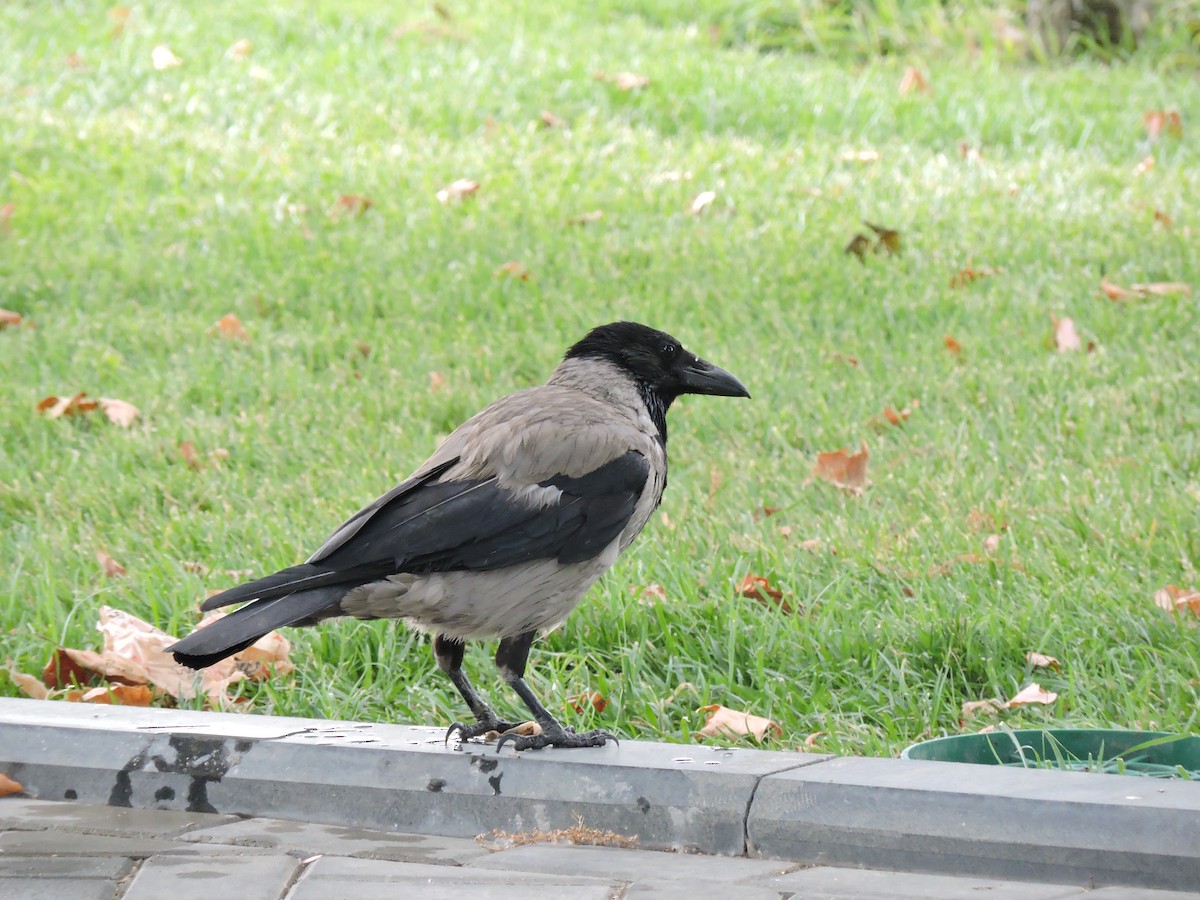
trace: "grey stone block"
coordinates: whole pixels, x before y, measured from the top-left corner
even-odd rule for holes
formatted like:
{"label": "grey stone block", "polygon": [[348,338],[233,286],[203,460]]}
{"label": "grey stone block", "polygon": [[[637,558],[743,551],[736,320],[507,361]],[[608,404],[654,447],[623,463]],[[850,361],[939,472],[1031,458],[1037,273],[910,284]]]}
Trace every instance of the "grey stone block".
{"label": "grey stone block", "polygon": [[462,900],[466,896],[478,900],[508,900],[514,896],[537,894],[546,897],[569,897],[584,900],[610,900],[618,885],[613,879],[521,872],[502,872],[480,869],[399,863],[337,857],[323,857],[310,864],[288,895],[288,900],[344,900],[349,897],[359,900],[395,900],[400,897],[424,900]]}
{"label": "grey stone block", "polygon": [[0,882],[5,900],[113,900],[118,888],[115,882],[93,879],[71,880],[32,878],[5,879]]}
{"label": "grey stone block", "polygon": [[156,856],[145,861],[123,895],[123,900],[212,900],[224,897],[244,897],[265,900],[282,897],[300,866],[299,861],[283,853],[245,857],[226,855],[214,858],[195,858],[172,856]]}
{"label": "grey stone block", "polygon": [[958,900],[965,897],[985,897],[989,900],[1060,900],[1082,896],[1085,890],[1075,887],[990,879],[829,867],[811,867],[761,882],[778,893],[792,893],[799,897],[850,898],[857,900]]}
{"label": "grey stone block", "polygon": [[489,853],[474,840],[436,836],[384,832],[333,825],[314,824],[275,819],[251,818],[191,832],[182,838],[188,841],[279,849],[301,858],[322,854],[351,857],[457,866]]}
{"label": "grey stone block", "polygon": [[230,855],[256,855],[268,852],[254,848],[221,847],[145,837],[121,837],[53,831],[0,831],[0,854],[19,856],[55,856],[65,854],[72,856],[113,856],[142,859],[159,854],[175,854],[199,856]]}
{"label": "grey stone block", "polygon": [[696,900],[716,896],[726,896],[740,900],[779,900],[783,895],[777,890],[741,884],[727,894],[718,895],[711,884],[702,882],[645,880],[632,884],[620,895],[621,900]]}
{"label": "grey stone block", "polygon": [[1072,884],[1133,885],[1171,890],[1193,890],[1200,886],[1200,785],[1127,776],[1015,769],[948,763],[857,758],[840,759],[763,778],[749,813],[747,831],[752,853],[826,865],[848,865],[905,871],[945,872],[1004,879],[1049,881]]}
{"label": "grey stone block", "polygon": [[740,859],[599,846],[576,846],[538,843],[515,847],[474,861],[468,867],[510,871],[533,871],[557,874],[570,874],[614,878],[625,882],[681,880],[728,884],[782,873],[795,867],[789,861]]}
{"label": "grey stone block", "polygon": [[207,827],[238,821],[237,817],[161,810],[148,810],[64,802],[43,801],[9,797],[0,799],[0,830],[36,830],[49,828],[86,833],[133,837],[142,836],[165,838],[180,834],[196,828]]}
{"label": "grey stone block", "polygon": [[[19,878],[37,876],[53,879],[80,879],[97,878],[115,881],[125,876],[133,866],[132,861],[119,856],[95,857],[62,855],[50,857],[40,855],[32,856],[21,856],[5,853],[0,858],[0,878]],[[69,848],[63,847],[64,852],[69,852]],[[0,884],[0,896],[4,887]]]}

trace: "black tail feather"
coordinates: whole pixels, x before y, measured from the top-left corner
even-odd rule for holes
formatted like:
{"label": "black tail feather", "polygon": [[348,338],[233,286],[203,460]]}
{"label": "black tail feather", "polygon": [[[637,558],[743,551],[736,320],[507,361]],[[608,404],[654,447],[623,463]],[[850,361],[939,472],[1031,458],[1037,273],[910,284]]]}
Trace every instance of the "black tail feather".
{"label": "black tail feather", "polygon": [[267,601],[304,591],[336,584],[360,584],[374,577],[381,577],[395,570],[388,561],[338,570],[305,563],[290,567],[259,579],[236,586],[205,600],[201,607],[201,611],[208,611],[246,600]]}
{"label": "black tail feather", "polygon": [[178,663],[196,669],[205,668],[247,647],[274,629],[338,614],[338,604],[348,591],[346,585],[302,591],[273,599],[253,602],[193,633],[167,648]]}

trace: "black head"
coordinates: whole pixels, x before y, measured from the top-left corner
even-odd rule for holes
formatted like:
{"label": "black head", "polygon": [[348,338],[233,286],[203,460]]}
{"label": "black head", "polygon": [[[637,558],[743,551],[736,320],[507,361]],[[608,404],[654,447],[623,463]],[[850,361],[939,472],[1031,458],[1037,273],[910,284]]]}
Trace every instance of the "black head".
{"label": "black head", "polygon": [[597,358],[610,362],[628,374],[638,385],[644,396],[651,393],[664,412],[677,396],[688,393],[749,398],[749,393],[739,380],[731,374],[684,349],[678,340],[668,334],[637,323],[625,321],[596,327],[566,352],[565,359]]}

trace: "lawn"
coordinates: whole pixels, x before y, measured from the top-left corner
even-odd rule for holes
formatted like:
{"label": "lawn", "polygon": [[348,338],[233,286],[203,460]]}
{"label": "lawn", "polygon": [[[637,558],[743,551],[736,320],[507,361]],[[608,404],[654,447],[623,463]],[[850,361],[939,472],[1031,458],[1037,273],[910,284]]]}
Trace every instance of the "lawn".
{"label": "lawn", "polygon": [[[566,722],[635,738],[691,742],[712,703],[771,717],[783,732],[771,745],[889,756],[916,740],[1004,723],[1198,730],[1200,617],[1158,609],[1153,595],[1166,585],[1200,588],[1200,391],[1195,335],[1200,334],[1200,53],[1178,20],[1132,54],[1039,63],[996,37],[994,13],[927,13],[858,18],[840,38],[762,49],[750,3],[593,2],[395,4],[380,2],[139,4],[127,13],[102,3],[0,3],[0,306],[25,318],[0,332],[0,656],[36,673],[56,645],[97,646],[97,608],[118,606],[177,634],[190,630],[205,592],[303,560],[344,517],[409,473],[456,424],[492,399],[544,379],[566,347],[596,323],[630,317],[665,329],[748,384],[753,401],[684,398],[671,412],[671,488],[646,533],[560,629],[533,649],[530,684]],[[289,633],[296,672],[244,690],[256,712],[446,725],[466,712],[421,636],[393,623],[345,621]],[[35,411],[42,397],[80,392],[133,402],[142,415],[126,430],[100,416],[52,419]],[[869,485],[853,494],[811,476],[818,452],[869,445]],[[963,721],[963,702],[1009,697],[1036,680],[1058,700]],[[466,666],[503,715],[519,713],[482,644],[470,648]],[[899,232],[900,252],[843,252],[865,220]],[[1106,299],[1101,283],[1185,282],[1193,291]],[[736,591],[747,573],[765,577],[783,600],[763,603]],[[1051,317],[1072,319],[1083,347],[1058,353]],[[1146,112],[1178,112],[1183,134],[1147,132]],[[443,204],[436,193],[459,178],[479,183],[475,194]],[[563,698],[598,690],[609,704],[577,713]],[[246,338],[212,328],[227,313],[240,319]],[[111,554],[128,572],[106,576],[96,552]],[[1032,668],[1029,651],[1057,657],[1059,669]],[[620,72],[650,79],[626,91]],[[912,414],[889,425],[884,407]]]}

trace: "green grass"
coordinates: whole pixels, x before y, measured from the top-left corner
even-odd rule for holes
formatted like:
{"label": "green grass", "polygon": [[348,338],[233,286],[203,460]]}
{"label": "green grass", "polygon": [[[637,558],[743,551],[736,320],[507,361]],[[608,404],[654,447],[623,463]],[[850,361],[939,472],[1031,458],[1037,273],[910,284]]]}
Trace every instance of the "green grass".
{"label": "green grass", "polygon": [[[543,380],[565,348],[592,325],[626,316],[660,326],[744,379],[753,402],[686,397],[672,413],[672,476],[660,517],[566,623],[533,651],[531,684],[568,722],[641,738],[691,741],[705,704],[720,703],[774,718],[790,748],[819,730],[822,750],[890,755],[916,740],[980,727],[959,722],[962,701],[1013,694],[1033,678],[1061,695],[1055,706],[1011,712],[1008,723],[1197,730],[1199,631],[1156,610],[1151,595],[1165,583],[1199,587],[1200,415],[1197,294],[1116,304],[1096,298],[1098,282],[1200,281],[1200,112],[1195,45],[1177,28],[1111,65],[1087,53],[1069,63],[1035,64],[995,42],[980,8],[961,25],[941,13],[883,16],[888,48],[865,25],[820,53],[758,51],[746,4],[703,4],[689,20],[666,3],[450,4],[448,23],[423,6],[364,2],[143,4],[114,39],[106,3],[0,4],[0,205],[13,204],[0,244],[0,303],[36,325],[0,331],[0,655],[36,672],[54,645],[94,646],[97,607],[117,605],[178,634],[189,630],[204,592],[233,584],[226,569],[264,573],[302,560],[343,517],[411,471],[457,423],[497,396]],[[249,692],[261,712],[442,724],[465,712],[422,638],[395,624],[346,622],[291,633],[296,674]],[[144,415],[128,432],[96,419],[51,422],[33,411],[42,396],[80,391],[131,400]],[[870,443],[872,485],[858,498],[808,478],[817,452]],[[841,251],[866,218],[901,230],[902,254],[857,260]],[[800,610],[789,616],[734,594],[747,571],[769,576]],[[518,713],[480,644],[467,657],[474,679],[507,715]],[[1048,315],[1071,316],[1095,353],[1053,353]],[[1180,111],[1184,136],[1148,143],[1141,117],[1150,108]],[[576,716],[561,699],[589,688],[611,699],[604,713]],[[483,184],[474,199],[443,207],[435,191],[463,176]],[[592,77],[629,69],[651,77],[650,87],[630,95]],[[874,429],[872,418],[915,397],[921,404],[902,428]],[[207,329],[229,311],[244,321],[252,342],[226,341]],[[230,458],[193,471],[176,451],[183,440]],[[361,218],[326,214],[343,193],[375,201]],[[1003,535],[993,561],[953,563],[994,533]],[[897,93],[908,65],[926,73],[933,95]],[[1031,673],[1023,658],[1032,649],[1061,659],[1061,673]],[[1000,270],[962,289],[949,282],[967,262]],[[150,65],[153,46],[167,43],[184,64],[160,73]],[[125,578],[104,579],[94,557],[102,548],[129,568]],[[529,267],[528,282],[493,274],[510,259]],[[701,189],[718,193],[704,217],[687,213]],[[648,584],[663,584],[666,602],[638,602]],[[543,108],[567,120],[567,128],[538,128]],[[226,53],[242,37],[255,45],[247,61]],[[579,228],[567,221],[597,208],[605,218]],[[942,346],[948,333],[964,345],[959,358]],[[846,158],[871,148],[875,164]]]}

